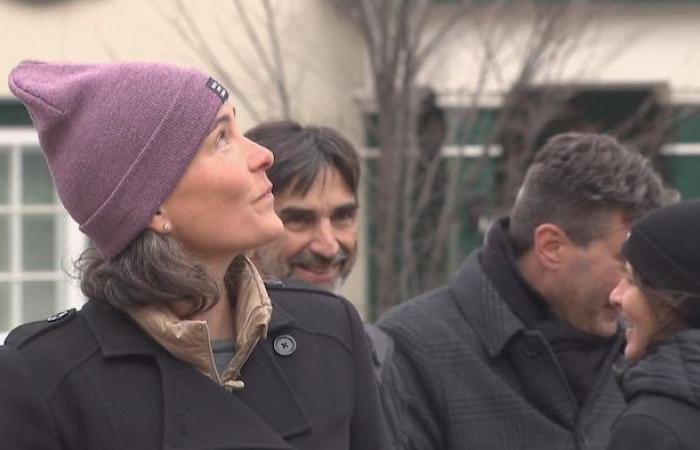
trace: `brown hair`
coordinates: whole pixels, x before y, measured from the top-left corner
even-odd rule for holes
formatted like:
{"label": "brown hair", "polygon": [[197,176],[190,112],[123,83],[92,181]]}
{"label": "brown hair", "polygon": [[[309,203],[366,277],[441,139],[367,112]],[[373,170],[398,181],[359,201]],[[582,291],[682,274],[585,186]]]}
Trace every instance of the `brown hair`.
{"label": "brown hair", "polygon": [[[74,264],[83,294],[88,298],[105,302],[119,309],[137,306],[160,305],[171,305],[177,302],[184,302],[190,305],[188,316],[201,312],[213,306],[219,297],[216,284],[206,273],[203,265],[187,260],[178,242],[170,236],[159,234],[149,229],[145,230],[129,244],[121,253],[107,260],[92,246],[85,250]],[[228,268],[225,278],[226,288],[230,295],[237,292],[240,274],[248,262],[243,255],[238,255]]]}
{"label": "brown hair", "polygon": [[689,302],[700,302],[700,295],[687,292],[665,290],[654,288],[637,273],[633,272],[632,277],[632,281],[640,290],[648,303],[660,326],[656,333],[650,337],[654,341],[660,340],[683,328],[688,328],[689,324],[687,319]]}

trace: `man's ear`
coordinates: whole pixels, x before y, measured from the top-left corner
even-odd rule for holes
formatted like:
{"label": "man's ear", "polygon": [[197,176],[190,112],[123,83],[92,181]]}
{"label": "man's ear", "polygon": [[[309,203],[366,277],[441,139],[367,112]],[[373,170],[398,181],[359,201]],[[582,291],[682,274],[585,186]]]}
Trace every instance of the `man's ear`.
{"label": "man's ear", "polygon": [[542,266],[553,271],[559,269],[563,261],[564,252],[570,243],[567,235],[559,226],[549,223],[538,225],[534,232],[533,253]]}
{"label": "man's ear", "polygon": [[172,225],[164,213],[162,207],[156,211],[147,224],[147,228],[148,228],[160,234],[169,234],[172,229]]}

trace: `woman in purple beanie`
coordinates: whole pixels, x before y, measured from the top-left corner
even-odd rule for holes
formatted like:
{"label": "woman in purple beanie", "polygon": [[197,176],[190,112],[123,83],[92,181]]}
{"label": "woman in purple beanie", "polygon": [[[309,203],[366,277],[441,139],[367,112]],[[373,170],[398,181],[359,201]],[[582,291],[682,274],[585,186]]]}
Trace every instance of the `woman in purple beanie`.
{"label": "woman in purple beanie", "polygon": [[361,323],[352,306],[342,298],[307,287],[266,286],[244,253],[279,236],[283,225],[274,210],[271,185],[265,173],[274,161],[271,152],[244,137],[236,127],[235,111],[223,86],[199,71],[160,64],[66,64],[23,61],[9,75],[10,90],[24,103],[33,119],[59,198],[93,244],[76,263],[82,290],[88,300],[80,311],[71,310],[13,330],[0,350],[0,448],[8,450],[219,449],[383,449],[386,442],[373,373]]}
{"label": "woman in purple beanie", "polygon": [[700,448],[700,326],[700,199],[680,203],[651,212],[635,224],[621,250],[626,260],[625,276],[611,293],[610,302],[620,310],[626,328],[625,365],[620,380],[628,405],[613,425],[611,440],[607,449],[638,449],[687,450]]}

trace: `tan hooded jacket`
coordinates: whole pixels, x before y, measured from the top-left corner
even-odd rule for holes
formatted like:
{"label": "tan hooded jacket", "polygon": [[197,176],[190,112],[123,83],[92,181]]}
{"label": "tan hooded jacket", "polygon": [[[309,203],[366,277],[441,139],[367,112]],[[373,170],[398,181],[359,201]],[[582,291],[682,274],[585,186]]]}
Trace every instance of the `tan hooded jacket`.
{"label": "tan hooded jacket", "polygon": [[183,320],[165,306],[153,306],[129,309],[128,313],[139,326],[170,353],[179,359],[188,363],[205,375],[230,390],[244,388],[243,381],[238,379],[242,367],[259,340],[267,337],[267,330],[272,311],[272,306],[263,281],[251,261],[246,258],[247,264],[242,272],[234,319],[236,350],[234,357],[226,370],[220,375],[217,371],[211,346],[209,330],[205,320]]}

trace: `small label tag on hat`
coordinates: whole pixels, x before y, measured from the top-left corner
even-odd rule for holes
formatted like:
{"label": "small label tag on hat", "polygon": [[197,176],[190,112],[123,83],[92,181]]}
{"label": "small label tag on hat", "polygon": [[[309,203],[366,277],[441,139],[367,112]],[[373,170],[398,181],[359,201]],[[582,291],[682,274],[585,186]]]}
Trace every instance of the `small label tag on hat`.
{"label": "small label tag on hat", "polygon": [[206,83],[207,87],[215,93],[221,98],[222,102],[225,102],[228,98],[229,94],[227,90],[217,81],[210,77]]}

